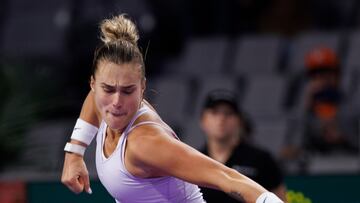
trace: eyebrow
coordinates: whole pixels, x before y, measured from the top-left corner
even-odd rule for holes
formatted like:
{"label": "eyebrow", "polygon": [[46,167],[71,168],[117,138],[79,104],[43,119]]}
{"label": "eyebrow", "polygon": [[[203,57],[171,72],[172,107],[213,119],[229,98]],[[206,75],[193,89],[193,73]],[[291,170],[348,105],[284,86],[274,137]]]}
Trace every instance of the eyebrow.
{"label": "eyebrow", "polygon": [[[120,86],[120,88],[128,89],[132,88],[136,86],[135,84],[131,84],[131,85],[124,86]],[[101,85],[106,87],[109,88],[116,88],[116,86],[114,86],[107,84],[103,82],[102,81]]]}

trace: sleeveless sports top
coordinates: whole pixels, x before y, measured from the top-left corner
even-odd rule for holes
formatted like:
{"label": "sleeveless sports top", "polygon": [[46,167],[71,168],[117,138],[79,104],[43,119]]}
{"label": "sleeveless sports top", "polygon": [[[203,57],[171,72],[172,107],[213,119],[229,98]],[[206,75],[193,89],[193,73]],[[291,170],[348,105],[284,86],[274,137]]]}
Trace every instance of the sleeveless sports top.
{"label": "sleeveless sports top", "polygon": [[[100,180],[109,193],[114,197],[117,203],[170,203],[201,203],[205,202],[198,186],[170,176],[155,178],[141,178],[133,176],[125,167],[125,148],[128,136],[131,131],[138,126],[143,125],[154,125],[163,126],[158,123],[151,121],[147,121],[139,123],[133,126],[133,124],[138,117],[147,112],[152,110],[146,106],[139,109],[126,128],[119,139],[117,146],[113,153],[107,158],[105,156],[103,150],[107,126],[107,125],[103,120],[100,126],[97,136],[96,159],[96,166],[98,175]],[[169,128],[163,127],[171,132],[174,137],[177,138],[174,132]]]}

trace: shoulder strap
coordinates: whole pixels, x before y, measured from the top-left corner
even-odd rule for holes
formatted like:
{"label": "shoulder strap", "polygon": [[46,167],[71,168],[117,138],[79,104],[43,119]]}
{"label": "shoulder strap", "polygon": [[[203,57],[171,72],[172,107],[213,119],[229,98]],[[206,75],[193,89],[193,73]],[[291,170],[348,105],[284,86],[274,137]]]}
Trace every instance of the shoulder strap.
{"label": "shoulder strap", "polygon": [[131,120],[126,128],[124,132],[126,133],[124,134],[128,134],[129,130],[132,128],[133,124],[136,120],[138,118],[149,110],[148,108],[144,106],[145,107],[142,107],[137,111],[135,115]]}

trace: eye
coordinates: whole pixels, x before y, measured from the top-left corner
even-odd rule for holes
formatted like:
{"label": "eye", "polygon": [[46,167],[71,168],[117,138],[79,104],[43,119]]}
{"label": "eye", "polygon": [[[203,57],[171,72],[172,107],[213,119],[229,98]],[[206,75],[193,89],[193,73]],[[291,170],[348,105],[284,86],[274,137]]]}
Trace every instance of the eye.
{"label": "eye", "polygon": [[129,95],[133,93],[135,91],[132,89],[126,89],[128,90],[123,90],[122,92],[127,95]]}
{"label": "eye", "polygon": [[102,87],[103,91],[107,93],[111,93],[115,91],[114,90],[113,88],[106,87]]}

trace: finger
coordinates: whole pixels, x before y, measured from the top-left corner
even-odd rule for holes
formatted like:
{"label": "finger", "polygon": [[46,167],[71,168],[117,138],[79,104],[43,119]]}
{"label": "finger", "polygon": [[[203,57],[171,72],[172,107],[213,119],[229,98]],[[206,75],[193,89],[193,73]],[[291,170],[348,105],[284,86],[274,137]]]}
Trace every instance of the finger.
{"label": "finger", "polygon": [[84,187],[85,191],[89,194],[92,194],[92,189],[91,191],[90,184],[89,175],[87,174],[82,176],[84,183]]}
{"label": "finger", "polygon": [[80,194],[82,190],[78,187],[68,187],[71,191],[77,194]]}
{"label": "finger", "polygon": [[81,189],[81,193],[84,189],[84,181],[81,175],[80,177],[79,175],[78,179],[79,185]]}
{"label": "finger", "polygon": [[74,180],[69,181],[65,184],[71,191],[77,194],[82,193],[80,192],[84,189],[83,188],[80,183],[77,179],[72,179]]}

